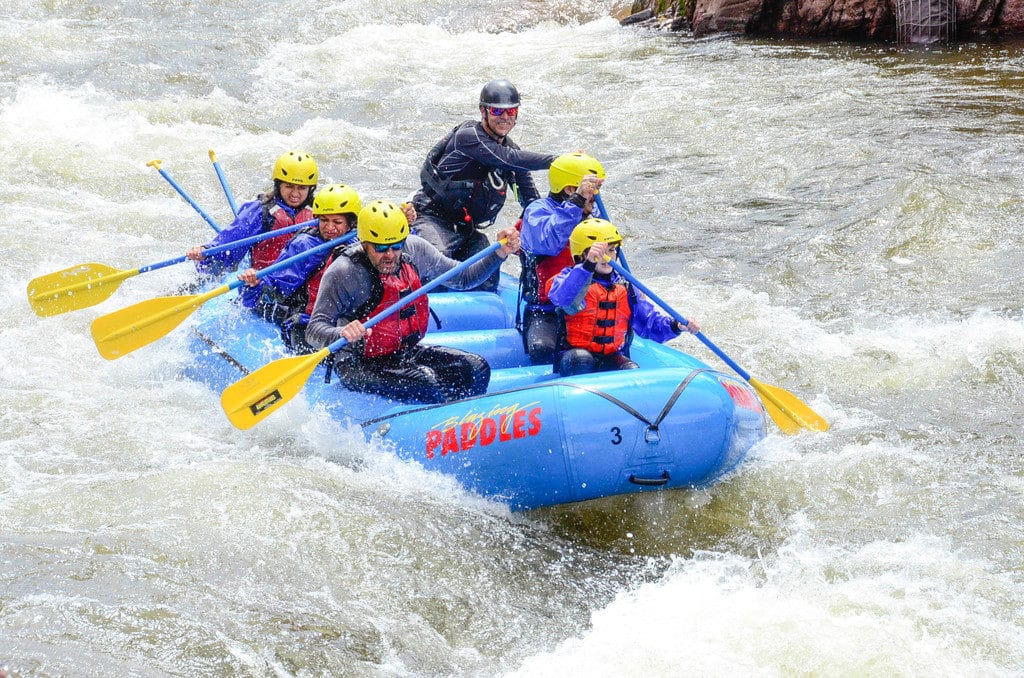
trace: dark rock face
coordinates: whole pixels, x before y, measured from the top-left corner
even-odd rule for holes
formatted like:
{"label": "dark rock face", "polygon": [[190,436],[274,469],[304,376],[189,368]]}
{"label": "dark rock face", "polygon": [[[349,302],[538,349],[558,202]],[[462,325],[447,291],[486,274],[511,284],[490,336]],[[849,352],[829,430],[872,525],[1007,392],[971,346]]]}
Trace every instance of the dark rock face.
{"label": "dark rock face", "polygon": [[761,20],[764,10],[764,0],[696,0],[691,20],[691,27],[696,36],[719,32],[748,32]]}
{"label": "dark rock face", "polygon": [[[887,41],[896,38],[896,24],[889,0],[786,0],[780,3],[779,12],[774,21],[763,22],[755,28],[757,33],[799,36],[841,37],[846,39]],[[765,0],[770,6],[774,0]]]}
{"label": "dark rock face", "polygon": [[999,37],[1024,36],[1024,0],[679,0],[673,3],[662,0],[638,0],[633,3],[631,15],[622,21],[653,23],[676,30],[689,28],[696,37],[725,32],[772,37],[832,38],[857,41],[896,42],[927,42]]}

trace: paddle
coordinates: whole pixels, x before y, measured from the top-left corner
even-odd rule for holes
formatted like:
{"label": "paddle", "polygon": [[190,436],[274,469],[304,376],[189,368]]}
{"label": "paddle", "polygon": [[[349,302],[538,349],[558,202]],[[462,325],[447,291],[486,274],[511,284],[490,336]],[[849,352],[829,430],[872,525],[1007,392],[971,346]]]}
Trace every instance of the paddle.
{"label": "paddle", "polygon": [[[221,400],[223,409],[234,426],[243,430],[251,428],[300,392],[314,370],[324,358],[340,349],[348,342],[343,336],[315,353],[279,359],[266,365],[231,385],[223,391]],[[495,243],[386,308],[365,322],[364,327],[369,328],[453,277],[503,246],[504,240]]]}
{"label": "paddle", "polygon": [[[38,316],[46,317],[93,306],[109,298],[125,279],[186,261],[186,255],[131,270],[121,270],[99,263],[86,263],[34,278],[28,283],[27,292],[29,303]],[[204,250],[206,256],[250,245],[265,239],[295,232],[305,226],[316,224],[316,219],[292,226],[275,230]]]}
{"label": "paddle", "polygon": [[[211,299],[243,285],[243,280],[235,280],[229,284],[223,285],[203,294],[160,297],[144,301],[109,314],[96,318],[92,323],[91,332],[101,356],[112,360],[148,344],[165,335],[176,327],[202,304]],[[351,232],[316,247],[278,262],[257,272],[256,277],[260,278],[320,252],[327,251],[355,238],[356,232]]]}
{"label": "paddle", "polygon": [[[611,221],[610,215],[605,207],[602,199],[599,193],[595,193],[594,198],[600,213],[604,219]],[[631,271],[622,248],[618,248],[618,258],[621,262],[622,266],[628,271]]]}
{"label": "paddle", "polygon": [[[753,378],[718,347],[700,332],[694,335],[744,379],[750,383],[764,401],[765,409],[781,430],[788,434],[798,433],[801,428],[820,431],[827,431],[829,427],[828,422],[793,394],[779,387],[768,385]],[[608,261],[612,268],[660,306],[679,323],[686,324],[687,320],[648,288],[641,283],[628,271],[614,261]]]}
{"label": "paddle", "polygon": [[238,214],[238,209],[233,196],[229,188],[225,177],[217,159],[213,149],[209,149],[209,156],[226,197],[233,214],[236,218]]}
{"label": "paddle", "polygon": [[147,166],[154,167],[160,174],[200,215],[217,233],[221,232],[222,228],[200,207],[168,173],[160,167],[163,160],[155,159],[146,163]]}

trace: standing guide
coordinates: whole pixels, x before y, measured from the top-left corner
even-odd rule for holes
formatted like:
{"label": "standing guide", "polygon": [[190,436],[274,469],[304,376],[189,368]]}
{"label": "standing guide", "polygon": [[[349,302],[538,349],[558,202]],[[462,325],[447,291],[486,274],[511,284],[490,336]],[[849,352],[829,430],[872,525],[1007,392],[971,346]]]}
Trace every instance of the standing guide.
{"label": "standing guide", "polygon": [[[463,261],[490,245],[483,231],[493,223],[505,202],[507,191],[512,190],[523,207],[540,197],[529,171],[547,169],[556,156],[524,151],[508,136],[517,122],[521,100],[517,88],[507,80],[492,80],[483,87],[479,99],[480,120],[463,122],[431,148],[420,174],[422,187],[412,199],[420,217],[416,225],[416,233],[432,244],[444,255]],[[478,289],[496,291],[500,273],[496,270]]]}

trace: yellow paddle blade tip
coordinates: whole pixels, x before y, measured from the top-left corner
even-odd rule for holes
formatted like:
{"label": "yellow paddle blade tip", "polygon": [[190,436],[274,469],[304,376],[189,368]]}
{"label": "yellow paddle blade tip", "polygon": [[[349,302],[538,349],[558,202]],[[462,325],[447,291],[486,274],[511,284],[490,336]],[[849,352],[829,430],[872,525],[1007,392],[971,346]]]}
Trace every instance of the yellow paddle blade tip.
{"label": "yellow paddle blade tip", "polygon": [[98,304],[110,297],[124,279],[138,273],[138,269],[131,271],[123,271],[98,263],[86,263],[34,278],[27,285],[27,298],[32,309],[39,317],[47,317],[81,309]]}
{"label": "yellow paddle blade tip", "polygon": [[222,396],[222,406],[231,423],[238,429],[247,430],[253,427],[287,400],[278,388],[270,392],[255,399],[251,402],[242,402],[237,400],[226,389]]}
{"label": "yellow paddle blade tip", "polygon": [[279,359],[266,365],[229,386],[223,391],[221,399],[222,407],[229,420],[237,428],[244,430],[250,429],[299,393],[314,370],[331,352],[322,348],[317,353]]}
{"label": "yellow paddle blade tip", "polygon": [[[161,338],[177,327],[207,299],[211,293],[203,295],[167,296],[150,299],[96,318],[91,325],[91,332],[101,356],[108,359],[115,359],[149,344]],[[228,288],[223,286],[214,291]]]}
{"label": "yellow paddle blade tip", "polygon": [[794,434],[803,429],[824,432],[830,429],[827,420],[790,392],[779,387],[766,384],[750,377],[749,382],[762,398],[763,403],[768,414],[784,433]]}

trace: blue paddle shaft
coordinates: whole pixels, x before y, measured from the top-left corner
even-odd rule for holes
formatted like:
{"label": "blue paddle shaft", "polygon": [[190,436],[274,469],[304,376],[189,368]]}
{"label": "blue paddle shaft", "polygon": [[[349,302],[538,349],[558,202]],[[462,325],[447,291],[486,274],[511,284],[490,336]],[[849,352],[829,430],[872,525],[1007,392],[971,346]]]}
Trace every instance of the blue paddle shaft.
{"label": "blue paddle shaft", "polygon": [[[597,205],[601,218],[611,221],[610,216],[599,193],[595,193],[595,204]],[[621,262],[622,267],[629,272],[630,268],[621,247],[618,251],[618,258]]]}
{"label": "blue paddle shaft", "polygon": [[[247,246],[266,239],[295,232],[306,226],[316,224],[318,220],[314,219],[284,228],[270,231],[215,247],[204,250],[204,257],[229,250]],[[183,262],[187,260],[188,256],[181,256],[144,266],[138,269],[139,274],[155,270]]]}
{"label": "blue paddle shaft", "polygon": [[[608,261],[612,268],[662,308],[678,322],[682,324],[689,324],[688,320],[676,311],[651,290],[640,282],[627,270],[614,261]],[[695,336],[745,380],[750,382],[750,375],[738,365],[726,354],[699,331]]]}
{"label": "blue paddle shaft", "polygon": [[[483,250],[429,282],[425,284],[415,291],[387,307],[363,324],[364,328],[368,329],[400,309],[404,307],[443,283],[459,274],[470,266],[492,254],[503,246],[502,242],[497,242]],[[330,353],[334,353],[348,343],[347,338],[341,337],[326,347]]]}
{"label": "blue paddle shaft", "polygon": [[[256,272],[257,279],[261,279],[273,272],[284,269],[296,262],[300,261],[320,252],[328,251],[340,245],[348,242],[354,239],[357,234],[355,230],[303,252],[273,264]],[[228,285],[228,289],[235,289],[245,284],[243,280],[237,279]]]}
{"label": "blue paddle shaft", "polygon": [[168,182],[202,217],[215,231],[219,233],[223,230],[183,189],[166,171],[161,168],[157,167],[157,170],[161,176],[165,178]]}
{"label": "blue paddle shaft", "polygon": [[233,214],[237,217],[238,211],[234,198],[229,188],[225,177],[218,161],[213,159],[213,165],[218,178],[227,199],[230,208]]}

